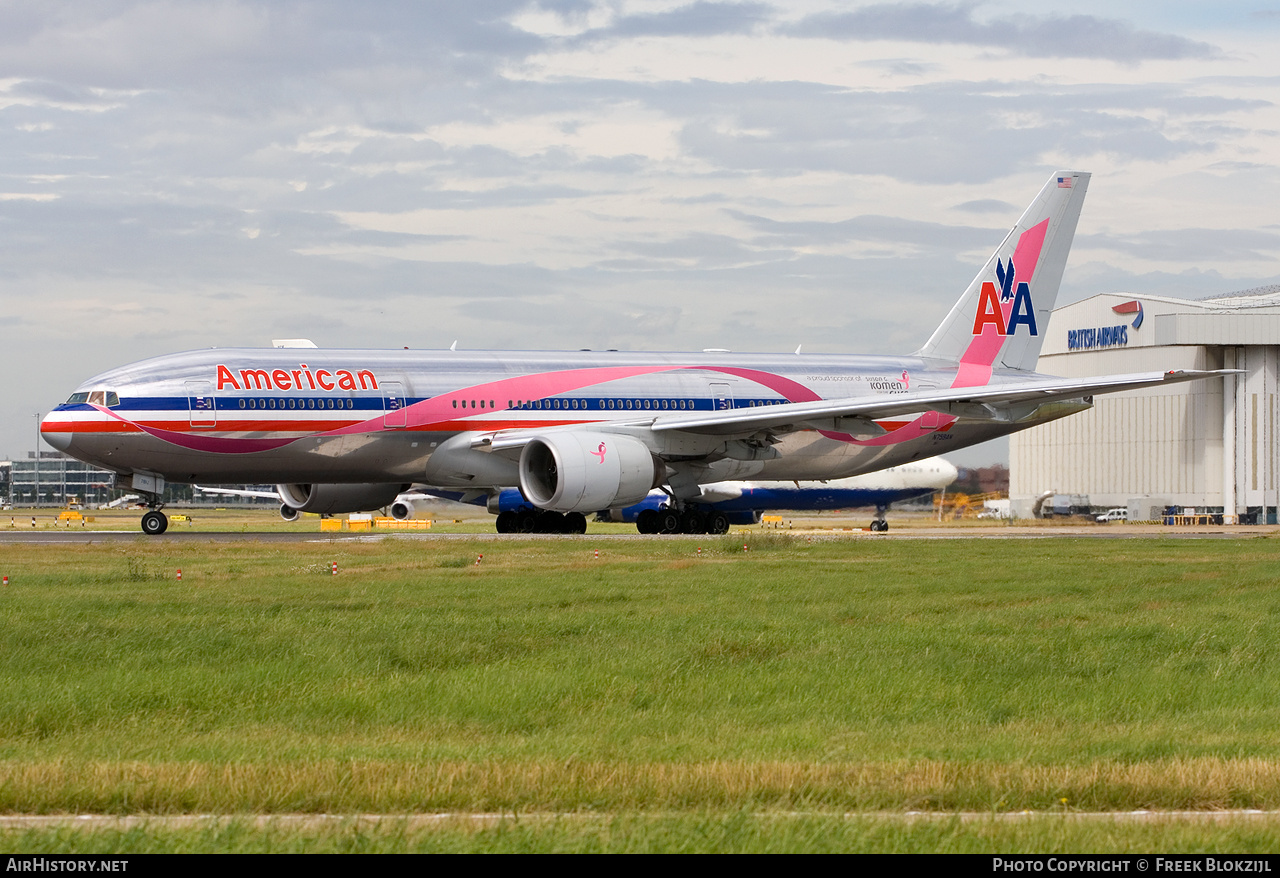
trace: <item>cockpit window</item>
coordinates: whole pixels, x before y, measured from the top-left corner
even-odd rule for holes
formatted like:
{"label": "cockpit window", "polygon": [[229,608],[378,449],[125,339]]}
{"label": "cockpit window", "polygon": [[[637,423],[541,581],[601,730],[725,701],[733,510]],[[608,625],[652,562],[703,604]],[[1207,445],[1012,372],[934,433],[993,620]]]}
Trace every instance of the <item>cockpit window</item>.
{"label": "cockpit window", "polygon": [[89,404],[110,407],[118,406],[120,402],[117,392],[112,391],[74,392],[66,401],[65,405]]}

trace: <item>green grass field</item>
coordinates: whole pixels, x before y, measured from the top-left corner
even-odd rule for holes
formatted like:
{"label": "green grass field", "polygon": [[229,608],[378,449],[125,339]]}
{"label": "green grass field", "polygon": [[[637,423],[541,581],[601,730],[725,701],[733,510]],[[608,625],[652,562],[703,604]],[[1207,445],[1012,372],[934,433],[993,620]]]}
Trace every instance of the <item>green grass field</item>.
{"label": "green grass field", "polygon": [[[279,849],[740,850],[1136,850],[1275,850],[1280,822],[1096,827],[1059,819],[1080,810],[1280,808],[1280,656],[1274,631],[1280,616],[1280,541],[1273,539],[818,541],[769,535],[690,539],[240,543],[146,540],[78,546],[0,544],[0,571],[11,578],[0,605],[0,813],[223,814],[494,813],[545,817],[410,830],[392,827],[163,829],[145,831],[3,830],[9,850]],[[845,812],[1030,811],[1059,815],[1020,824],[846,820]]]}

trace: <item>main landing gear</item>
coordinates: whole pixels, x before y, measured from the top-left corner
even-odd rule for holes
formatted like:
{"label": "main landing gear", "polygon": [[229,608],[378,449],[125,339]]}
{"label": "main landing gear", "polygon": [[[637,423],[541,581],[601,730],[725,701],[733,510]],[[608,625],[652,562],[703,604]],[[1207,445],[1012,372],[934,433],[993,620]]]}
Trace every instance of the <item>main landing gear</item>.
{"label": "main landing gear", "polygon": [[161,510],[163,505],[155,501],[150,507],[149,511],[142,516],[141,523],[141,528],[144,533],[151,536],[161,535],[166,531],[169,523],[167,516]]}
{"label": "main landing gear", "polygon": [[729,532],[729,520],[723,513],[713,510],[704,511],[692,506],[687,506],[682,512],[670,507],[643,510],[637,515],[636,522],[637,530],[642,534],[723,534]]}
{"label": "main landing gear", "polygon": [[870,530],[873,532],[886,532],[890,529],[886,519],[887,513],[887,506],[877,506],[876,513],[876,517],[870,522]]}
{"label": "main landing gear", "polygon": [[497,533],[580,534],[586,534],[586,517],[579,512],[563,513],[532,508],[501,512],[497,517],[496,526]]}

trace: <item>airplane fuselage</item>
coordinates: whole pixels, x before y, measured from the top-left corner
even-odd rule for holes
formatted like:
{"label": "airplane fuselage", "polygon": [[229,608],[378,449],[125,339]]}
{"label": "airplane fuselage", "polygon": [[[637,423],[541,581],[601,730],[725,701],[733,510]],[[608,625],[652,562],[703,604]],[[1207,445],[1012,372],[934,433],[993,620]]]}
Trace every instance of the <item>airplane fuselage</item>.
{"label": "airplane fuselage", "polygon": [[[715,434],[649,433],[646,427],[657,417],[682,413],[751,409],[788,403],[889,395],[956,386],[959,371],[912,357],[702,353],[380,351],[284,348],[280,349],[208,349],[153,358],[94,376],[43,421],[44,439],[75,457],[121,473],[147,472],[174,482],[236,483],[266,481],[337,483],[515,484],[509,462],[473,448],[472,437],[506,431],[579,430],[595,426],[623,433],[633,429],[666,461],[711,460],[716,480],[743,478],[782,480],[843,478],[968,446],[1084,407],[1058,405],[1014,423],[973,422],[929,412],[876,420],[870,435],[831,429],[799,429],[770,439],[777,453],[768,459],[746,459]],[[996,376],[1006,383],[1045,377],[1012,369]]]}

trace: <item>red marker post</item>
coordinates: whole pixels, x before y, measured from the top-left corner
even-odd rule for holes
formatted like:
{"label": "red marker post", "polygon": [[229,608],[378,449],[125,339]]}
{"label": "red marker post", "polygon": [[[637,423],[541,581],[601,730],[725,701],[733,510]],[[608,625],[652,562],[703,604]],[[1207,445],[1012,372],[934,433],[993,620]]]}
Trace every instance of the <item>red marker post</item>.
{"label": "red marker post", "polygon": [[331,565],[331,575],[336,576],[338,573],[338,566],[335,560]]}
{"label": "red marker post", "polygon": [[177,569],[176,578],[178,582],[182,581],[182,573],[181,569]]}

